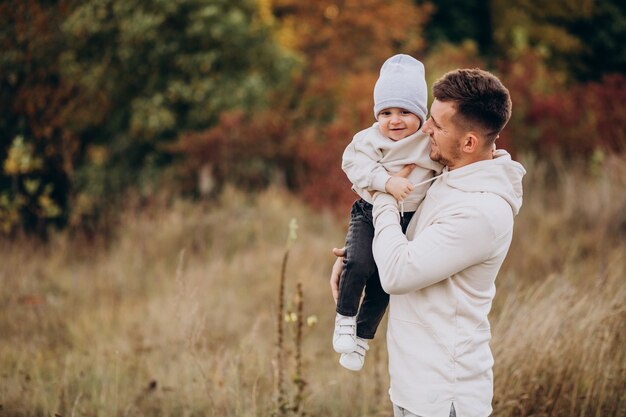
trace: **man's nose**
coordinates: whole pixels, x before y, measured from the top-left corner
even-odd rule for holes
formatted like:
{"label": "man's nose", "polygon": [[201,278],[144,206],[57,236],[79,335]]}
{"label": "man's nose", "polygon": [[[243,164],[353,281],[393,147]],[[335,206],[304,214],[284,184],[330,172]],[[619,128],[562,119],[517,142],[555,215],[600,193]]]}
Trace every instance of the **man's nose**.
{"label": "man's nose", "polygon": [[430,123],[430,118],[428,118],[424,123],[422,129],[423,132],[428,133],[429,133],[431,129]]}

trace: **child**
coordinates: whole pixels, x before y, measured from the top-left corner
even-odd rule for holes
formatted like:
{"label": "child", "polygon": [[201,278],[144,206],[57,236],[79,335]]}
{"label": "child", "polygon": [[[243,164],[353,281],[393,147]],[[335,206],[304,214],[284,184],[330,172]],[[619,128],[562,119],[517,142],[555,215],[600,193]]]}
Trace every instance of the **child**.
{"label": "child", "polygon": [[[407,55],[395,55],[384,63],[374,89],[374,114],[377,121],[370,127],[356,134],[344,152],[342,167],[353,185],[353,190],[361,197],[352,206],[350,222],[346,239],[344,266],[339,285],[333,345],[336,352],[341,353],[340,364],[350,370],[357,371],[362,368],[369,341],[373,338],[389,302],[389,295],[382,289],[372,251],[374,231],[372,216],[372,194],[377,191],[390,192],[401,204],[401,226],[404,233],[416,209],[423,199],[429,184],[418,184],[431,178],[442,170],[442,166],[429,158],[429,138],[420,129],[425,120],[427,112],[427,88],[422,63]],[[392,176],[408,165],[416,166],[407,178]]]}

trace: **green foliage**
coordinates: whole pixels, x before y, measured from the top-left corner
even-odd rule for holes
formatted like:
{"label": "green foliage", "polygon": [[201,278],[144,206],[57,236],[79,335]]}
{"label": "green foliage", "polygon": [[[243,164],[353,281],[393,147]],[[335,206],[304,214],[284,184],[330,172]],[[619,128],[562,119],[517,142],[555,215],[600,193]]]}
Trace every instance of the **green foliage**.
{"label": "green foliage", "polygon": [[[540,0],[497,0],[489,2],[477,1],[431,0],[435,10],[425,32],[429,53],[435,53],[441,43],[460,44],[469,40],[476,42],[481,55],[493,59],[515,59],[528,48],[539,50],[550,68],[558,76],[577,81],[599,80],[607,73],[626,73],[626,56],[623,52],[623,46],[626,41],[626,3],[618,0],[559,0],[547,2]],[[419,4],[427,2],[416,0]]]}
{"label": "green foliage", "polygon": [[[107,124],[107,129],[115,133],[125,132],[117,141],[133,142],[137,139],[149,142],[157,138],[172,136],[175,129],[196,129],[208,126],[214,122],[218,113],[234,106],[250,107],[263,96],[268,86],[280,79],[281,72],[287,68],[279,50],[270,40],[268,30],[255,16],[255,7],[248,1],[190,0],[168,1],[131,1],[111,0],[82,2],[64,23],[63,29],[76,47],[61,56],[65,76],[75,78],[95,92],[105,92],[108,99],[106,109],[115,121]],[[111,138],[105,133],[105,139]]]}
{"label": "green foliage", "polygon": [[340,155],[354,133],[372,124],[372,91],[381,63],[393,53],[408,53],[425,62],[428,84],[455,67],[481,67],[495,71],[512,91],[514,114],[498,145],[513,151],[562,153],[573,156],[624,150],[623,90],[626,58],[622,51],[626,35],[626,7],[620,1],[560,0],[547,3],[537,0],[490,1],[407,0],[355,2],[276,0],[60,0],[52,1],[0,2],[0,132],[0,224],[9,235],[21,229],[45,234],[49,225],[98,227],[127,195],[137,194],[144,203],[164,188],[195,192],[199,176],[203,182],[202,195],[209,195],[228,182],[254,190],[279,182],[314,204],[344,209],[353,196],[340,166]]}
{"label": "green foliage", "polygon": [[0,191],[0,231],[6,234],[11,233],[16,225],[20,223],[22,216],[29,216],[35,219],[55,219],[61,215],[61,209],[52,197],[54,184],[44,182],[46,178],[40,174],[44,166],[43,159],[35,153],[32,144],[26,143],[23,137],[17,135],[12,142],[2,168],[3,174],[11,180],[12,186],[6,190]]}
{"label": "green foliage", "polygon": [[63,223],[64,212],[67,208],[68,183],[75,166],[76,158],[80,145],[78,138],[68,126],[68,122],[80,105],[80,91],[71,80],[62,80],[59,76],[59,68],[56,58],[66,46],[57,28],[66,15],[67,1],[50,2],[5,2],[0,5],[0,43],[4,50],[0,57],[0,166],[0,221],[3,233],[13,233],[21,227],[44,234],[48,223]]}
{"label": "green foliage", "polygon": [[[447,43],[460,44],[471,39],[476,43],[483,54],[488,54],[492,53],[493,39],[492,9],[489,3],[482,0],[466,0],[462,2],[455,0],[436,0],[427,2],[434,4],[434,11],[431,19],[425,29],[425,36],[431,53],[438,49],[441,43]],[[422,0],[417,3],[428,3]]]}
{"label": "green foliage", "polygon": [[[163,153],[161,146],[183,131],[205,129],[215,123],[220,113],[231,108],[251,109],[263,102],[269,89],[279,84],[291,70],[293,60],[273,40],[268,25],[260,19],[255,2],[246,0],[162,0],[140,1],[105,0],[69,1],[54,2],[21,2],[14,7],[6,3],[0,6],[0,41],[5,51],[0,58],[0,109],[5,117],[0,123],[0,160],[5,161],[12,138],[22,136],[32,145],[34,154],[42,161],[42,168],[28,175],[41,175],[42,184],[50,182],[54,188],[53,198],[61,211],[59,219],[62,223],[97,216],[97,211],[119,200],[125,190],[147,179],[158,180],[158,171],[172,160],[170,155]],[[9,172],[0,176],[0,184],[11,202],[24,198]],[[39,214],[22,212],[10,227],[48,223]]]}
{"label": "green foliage", "polygon": [[566,62],[571,72],[580,80],[599,80],[606,74],[615,73],[626,74],[626,55],[623,48],[626,43],[626,5],[623,1],[615,0],[594,1],[591,19],[577,19],[571,22],[563,22],[564,26],[572,33],[581,40],[584,46],[581,55],[565,55]]}
{"label": "green foliage", "polygon": [[[65,77],[76,79],[94,94],[105,94],[105,122],[89,139],[90,143],[106,146],[107,152],[104,168],[108,173],[95,188],[105,191],[107,197],[116,195],[128,185],[138,185],[136,179],[151,176],[145,172],[168,163],[171,158],[163,152],[159,144],[168,142],[182,131],[205,129],[215,123],[220,112],[236,107],[250,109],[262,102],[269,88],[279,82],[290,68],[290,60],[271,40],[269,29],[257,16],[254,4],[250,1],[190,0],[168,1],[133,1],[111,0],[106,2],[88,1],[78,6],[64,23],[63,30],[76,46],[61,56]],[[94,178],[89,172],[84,172],[83,179]],[[85,171],[93,168],[86,164]]]}
{"label": "green foliage", "polygon": [[574,81],[600,80],[605,73],[626,73],[626,56],[623,52],[623,46],[626,41],[626,6],[623,1],[615,0],[563,0],[547,2],[539,0],[521,0],[509,1],[499,0],[492,3],[492,13],[498,18],[494,19],[494,39],[498,50],[497,55],[514,58],[529,47],[539,49],[552,70]]}

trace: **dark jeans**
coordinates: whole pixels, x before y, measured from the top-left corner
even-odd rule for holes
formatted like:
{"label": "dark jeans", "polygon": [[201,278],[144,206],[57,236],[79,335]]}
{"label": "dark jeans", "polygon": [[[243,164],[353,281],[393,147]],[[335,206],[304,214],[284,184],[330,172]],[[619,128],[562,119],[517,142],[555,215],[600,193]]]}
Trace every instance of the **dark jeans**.
{"label": "dark jeans", "polygon": [[[389,295],[385,293],[381,286],[377,267],[374,260],[372,250],[372,243],[374,235],[374,228],[372,216],[372,205],[360,198],[352,205],[351,216],[345,245],[346,251],[344,259],[344,266],[339,286],[339,293],[336,310],[339,314],[347,316],[357,316],[357,336],[366,339],[373,339],[377,329],[389,303]],[[405,212],[399,223],[404,234],[414,212]],[[363,294],[363,299],[359,306]]]}

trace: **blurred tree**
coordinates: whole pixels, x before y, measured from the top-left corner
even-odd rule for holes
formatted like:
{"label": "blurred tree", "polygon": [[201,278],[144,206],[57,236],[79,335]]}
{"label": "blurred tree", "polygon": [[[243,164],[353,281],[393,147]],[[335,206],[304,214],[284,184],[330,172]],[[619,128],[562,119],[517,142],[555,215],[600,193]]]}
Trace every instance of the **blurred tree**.
{"label": "blurred tree", "polygon": [[623,87],[626,80],[626,56],[623,45],[626,40],[626,7],[623,2],[586,0],[560,0],[546,3],[536,0],[517,0],[512,3],[494,0],[492,4],[496,24],[494,35],[498,51],[497,67],[510,91],[514,102],[513,116],[501,139],[516,150],[537,153],[545,156],[557,154],[573,157],[590,157],[598,152],[623,152],[626,147],[626,119],[617,115],[623,114]]}
{"label": "blurred tree", "polygon": [[[489,2],[455,2],[444,0],[434,0],[435,13],[425,30],[430,44],[425,62],[430,84],[440,73],[455,67],[478,66],[491,69],[501,77],[511,92],[514,108],[511,120],[497,144],[512,151],[536,152],[546,155],[559,153],[569,157],[588,156],[597,151],[621,152],[625,147],[625,119],[616,116],[623,110],[621,90],[626,74],[626,54],[623,46],[626,42],[626,3],[615,0],[559,0],[548,2],[537,0],[493,0]],[[492,32],[490,36],[485,35],[484,30]]]}
{"label": "blurred tree", "polygon": [[428,52],[432,53],[439,43],[460,44],[470,40],[476,43],[481,54],[487,56],[492,53],[493,39],[492,10],[489,2],[482,0],[467,0],[460,2],[456,0],[416,0],[416,4],[425,4],[432,3],[433,7],[432,17],[425,29],[425,37],[428,44]]}
{"label": "blurred tree", "polygon": [[72,120],[87,126],[98,118],[97,113],[86,113],[81,111],[85,102],[79,86],[73,80],[61,78],[58,56],[67,46],[59,30],[59,26],[68,13],[68,1],[48,2],[25,1],[0,3],[0,41],[3,51],[0,55],[0,169],[0,233],[13,233],[22,225],[27,231],[36,231],[44,235],[47,223],[63,224],[67,209],[70,178],[74,171],[80,152],[81,144]]}
{"label": "blurred tree", "polygon": [[626,74],[626,2],[619,0],[595,0],[589,18],[580,17],[570,20],[549,17],[548,20],[556,24],[561,24],[574,36],[581,40],[583,45],[581,53],[565,54],[564,59],[570,71],[581,81],[600,80],[605,74],[616,73]]}
{"label": "blurred tree", "polygon": [[626,43],[626,3],[619,0],[560,0],[548,2],[537,0],[495,0],[491,2],[494,18],[494,39],[500,56],[513,59],[529,47],[536,48],[541,53],[557,76],[567,79],[571,82],[580,81],[599,80],[604,74],[615,73],[626,74],[626,55],[624,47]]}
{"label": "blurred tree", "polygon": [[[271,6],[277,29],[277,40],[284,46],[298,53],[304,62],[301,73],[296,74],[290,95],[291,107],[305,113],[307,118],[320,117],[320,121],[328,121],[335,117],[337,98],[346,93],[346,80],[368,74],[376,76],[382,62],[393,54],[406,53],[420,58],[424,48],[422,29],[431,12],[431,5],[417,6],[409,0],[402,0],[391,3],[378,0],[357,1],[353,0],[302,2],[295,0],[273,0]],[[366,89],[362,93],[368,107],[371,102],[371,90]],[[322,107],[316,97],[323,97],[326,102]],[[352,100],[351,105],[361,104]]]}
{"label": "blurred tree", "polygon": [[163,151],[159,144],[170,142],[182,131],[204,129],[217,122],[219,113],[236,107],[250,109],[263,100],[267,91],[288,75],[291,59],[273,43],[268,28],[259,15],[256,4],[247,0],[150,0],[91,0],[81,3],[64,23],[63,29],[70,37],[73,48],[61,57],[65,76],[77,80],[96,94],[105,94],[106,122],[88,138],[91,143],[101,146],[105,151],[102,165],[107,177],[91,172],[80,173],[80,187],[91,195],[106,198],[132,184],[148,194],[152,189],[160,166],[169,161],[169,154]]}
{"label": "blurred tree", "polygon": [[353,198],[349,183],[341,169],[341,154],[355,133],[373,124],[373,89],[381,65],[390,56],[403,52],[422,60],[425,46],[423,28],[431,16],[432,8],[430,4],[418,6],[411,0],[388,2],[380,0],[357,1],[353,0],[304,2],[293,0],[274,0],[271,6],[277,22],[279,41],[299,53],[304,63],[303,70],[295,76],[292,88],[286,96],[291,98],[288,107],[293,114],[295,130],[289,132],[286,142],[293,155],[283,167],[288,185],[315,205],[329,205],[337,209],[346,209]]}
{"label": "blurred tree", "polygon": [[[191,135],[183,135],[178,142],[178,151],[191,156],[184,168],[198,170],[203,162],[209,160],[218,183],[229,182],[245,186],[262,186],[279,179],[314,205],[330,205],[344,210],[353,197],[349,183],[341,169],[341,153],[356,132],[373,124],[373,88],[381,65],[388,57],[403,52],[421,58],[424,44],[422,29],[431,12],[430,5],[417,6],[410,0],[391,2],[380,0],[322,0],[310,2],[295,0],[260,0],[261,15],[274,27],[274,37],[281,46],[290,50],[299,57],[300,65],[285,88],[277,88],[266,111],[246,115],[239,113],[224,116],[220,124],[210,130]],[[222,158],[211,158],[212,149],[221,149]],[[265,145],[262,153],[252,153],[258,148],[257,141]],[[249,160],[255,163],[241,164],[240,160]]]}
{"label": "blurred tree", "polygon": [[[180,131],[206,128],[217,122],[219,113],[232,108],[250,108],[262,101],[267,91],[288,77],[292,60],[276,45],[253,0],[92,0],[42,1],[30,1],[0,4],[0,43],[5,51],[0,59],[1,107],[2,112],[0,157],[5,167],[0,182],[1,187],[0,213],[14,228],[17,208],[19,223],[45,225],[51,213],[61,222],[80,223],[97,214],[98,209],[116,201],[130,185],[147,192],[155,187],[155,178],[171,156],[159,147],[176,137]],[[30,152],[32,160],[42,161],[35,167],[16,171],[9,160],[10,148],[13,155]],[[46,192],[59,210],[42,211],[39,199]],[[24,179],[41,178],[32,195],[24,189]]]}

